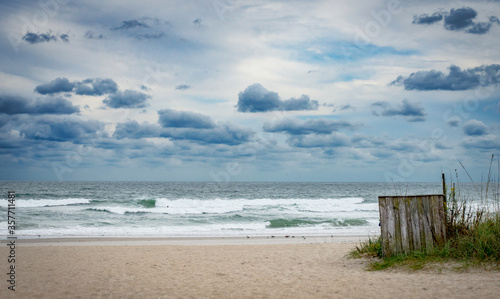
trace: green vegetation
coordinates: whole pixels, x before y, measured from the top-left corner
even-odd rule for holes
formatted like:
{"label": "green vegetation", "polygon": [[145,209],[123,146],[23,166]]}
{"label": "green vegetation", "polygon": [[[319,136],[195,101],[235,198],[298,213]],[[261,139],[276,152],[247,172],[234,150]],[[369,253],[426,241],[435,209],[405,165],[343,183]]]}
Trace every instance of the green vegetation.
{"label": "green vegetation", "polygon": [[[440,247],[435,246],[431,252],[411,252],[390,257],[382,258],[381,241],[380,237],[368,240],[359,246],[348,255],[352,258],[371,258],[369,270],[381,270],[396,266],[416,270],[421,269],[428,265],[445,264],[453,264],[456,269],[466,268],[470,266],[483,266],[500,270],[500,206],[499,191],[500,193],[498,174],[496,180],[491,173],[494,156],[492,155],[488,177],[486,184],[474,185],[477,192],[479,200],[469,202],[465,197],[460,195],[460,189],[455,187],[455,183],[451,182],[450,192],[446,191],[447,195],[447,204],[445,208],[447,216],[447,241],[444,246]],[[500,161],[498,161],[498,168],[500,171]]]}

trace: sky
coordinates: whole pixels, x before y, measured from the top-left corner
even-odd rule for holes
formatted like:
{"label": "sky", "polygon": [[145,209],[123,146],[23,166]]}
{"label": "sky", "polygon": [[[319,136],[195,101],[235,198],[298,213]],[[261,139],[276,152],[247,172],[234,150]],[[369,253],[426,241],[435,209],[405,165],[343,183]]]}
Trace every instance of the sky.
{"label": "sky", "polygon": [[477,183],[487,177],[492,153],[497,159],[500,150],[500,1],[412,1],[408,0],[302,1],[217,0],[195,1],[78,1],[66,0],[1,1],[0,8],[0,180],[27,180],[213,181],[222,183],[237,181],[404,182],[432,182],[440,180],[441,172],[454,176],[457,169],[461,181],[469,181],[460,162]]}

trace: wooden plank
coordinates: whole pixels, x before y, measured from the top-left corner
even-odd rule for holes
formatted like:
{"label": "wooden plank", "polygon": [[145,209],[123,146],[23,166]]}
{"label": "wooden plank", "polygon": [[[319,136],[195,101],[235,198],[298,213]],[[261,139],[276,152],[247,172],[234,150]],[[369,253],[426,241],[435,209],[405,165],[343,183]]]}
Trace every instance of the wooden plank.
{"label": "wooden plank", "polygon": [[426,246],[425,237],[424,223],[423,214],[424,216],[423,206],[422,197],[417,197],[417,214],[419,225],[419,229],[420,233],[419,237],[421,246],[420,250],[424,250]]}
{"label": "wooden plank", "polygon": [[390,256],[390,252],[388,234],[388,222],[387,203],[387,199],[384,197],[379,196],[379,208],[380,220],[382,249],[382,253],[383,257],[387,257]]}
{"label": "wooden plank", "polygon": [[440,202],[439,207],[439,212],[442,225],[441,228],[441,233],[443,237],[443,246],[446,242],[447,230],[447,216],[445,207],[446,203],[446,195],[442,195],[444,196],[439,197]]}
{"label": "wooden plank", "polygon": [[388,229],[387,234],[389,251],[389,255],[393,255],[392,254],[397,252],[397,248],[395,238],[395,222],[394,207],[392,198],[388,198],[386,202],[387,204],[386,208],[387,210],[387,227]]}
{"label": "wooden plank", "polygon": [[413,197],[410,202],[411,218],[410,216],[411,222],[412,233],[413,239],[413,250],[420,250],[422,249],[421,238],[420,239],[421,234],[419,222],[418,210],[418,199],[417,197]]}
{"label": "wooden plank", "polygon": [[422,202],[423,212],[422,216],[424,229],[425,247],[427,251],[428,252],[432,250],[433,246],[433,236],[431,227],[432,217],[432,213],[429,201],[429,200],[428,196],[427,198],[422,198]]}
{"label": "wooden plank", "polygon": [[401,246],[401,251],[406,253],[410,252],[409,231],[408,227],[407,206],[407,197],[400,197],[396,200],[398,200],[399,216],[400,224]]}
{"label": "wooden plank", "polygon": [[438,195],[431,196],[431,201],[433,209],[433,221],[432,225],[434,229],[433,231],[435,243],[441,246],[444,245],[446,237],[445,221],[444,216],[443,197]]}
{"label": "wooden plank", "polygon": [[435,200],[435,196],[429,196],[428,198],[430,205],[431,217],[431,228],[433,239],[433,243],[435,244],[439,244],[441,236],[441,231],[439,217],[438,213],[439,214]]}
{"label": "wooden plank", "polygon": [[411,203],[412,199],[408,197],[404,200],[406,200],[406,212],[408,231],[408,236],[409,250],[412,251],[414,250],[413,237],[413,233],[411,215]]}
{"label": "wooden plank", "polygon": [[393,211],[394,223],[394,232],[395,232],[394,236],[395,252],[397,253],[401,253],[402,251],[401,238],[401,226],[399,214],[399,205],[398,198],[392,198]]}

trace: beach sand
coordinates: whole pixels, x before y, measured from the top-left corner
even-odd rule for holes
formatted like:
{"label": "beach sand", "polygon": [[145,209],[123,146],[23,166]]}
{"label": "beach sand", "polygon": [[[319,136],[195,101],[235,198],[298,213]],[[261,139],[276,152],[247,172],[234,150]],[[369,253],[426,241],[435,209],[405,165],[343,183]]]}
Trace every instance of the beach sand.
{"label": "beach sand", "polygon": [[346,254],[356,246],[355,238],[286,238],[282,236],[277,238],[199,239],[107,239],[16,240],[16,292],[7,289],[9,249],[3,239],[0,252],[1,268],[0,298],[498,298],[500,291],[500,272],[473,269],[462,273],[446,270],[440,271],[436,269],[417,271],[394,270],[370,272],[364,269],[369,262],[365,259],[347,259]]}

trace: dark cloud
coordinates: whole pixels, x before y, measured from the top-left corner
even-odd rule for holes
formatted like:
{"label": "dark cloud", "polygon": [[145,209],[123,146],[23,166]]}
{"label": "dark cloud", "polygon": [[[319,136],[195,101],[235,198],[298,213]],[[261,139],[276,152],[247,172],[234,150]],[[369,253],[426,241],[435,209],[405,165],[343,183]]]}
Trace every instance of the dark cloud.
{"label": "dark cloud", "polygon": [[143,85],[140,86],[140,89],[145,91],[149,91],[153,90],[149,87],[143,84]]}
{"label": "dark cloud", "polygon": [[22,39],[27,42],[31,44],[35,44],[44,42],[57,41],[57,37],[49,32],[50,33],[44,33],[38,34],[30,32],[27,32],[23,37]]}
{"label": "dark cloud", "polygon": [[237,106],[239,112],[263,112],[279,110],[281,100],[276,92],[269,91],[260,84],[256,83],[247,87],[244,91],[239,93],[238,98],[239,98]]}
{"label": "dark cloud", "polygon": [[349,110],[355,110],[357,109],[353,106],[349,104],[345,104],[343,105],[337,106],[333,104],[323,104],[323,106],[332,107],[333,107],[332,113],[333,112]]}
{"label": "dark cloud", "polygon": [[254,135],[253,131],[230,124],[215,124],[210,117],[204,115],[191,112],[166,109],[157,112],[160,116],[159,122],[160,126],[146,123],[140,124],[135,121],[131,121],[118,124],[114,133],[113,137],[120,139],[128,138],[132,139],[149,138],[155,137],[160,138],[168,138],[172,140],[180,140],[191,141],[203,144],[215,144],[238,145],[244,143],[249,142]]}
{"label": "dark cloud", "polygon": [[0,113],[13,115],[16,114],[71,114],[80,112],[79,108],[67,100],[62,98],[46,98],[35,100],[31,100],[18,96],[2,94],[4,95],[0,95]]}
{"label": "dark cloud", "polygon": [[500,150],[500,137],[490,134],[486,135],[484,135],[478,136],[468,137],[463,140],[461,144],[463,146],[466,148],[478,149],[487,150]]}
{"label": "dark cloud", "polygon": [[71,102],[63,98],[58,97],[54,98],[46,98],[42,100],[35,101],[35,114],[68,114],[79,113],[80,111],[78,107],[73,105]]}
{"label": "dark cloud", "polygon": [[477,120],[473,119],[464,124],[463,129],[465,134],[469,136],[481,136],[487,134],[488,130],[487,126],[482,122]]}
{"label": "dark cloud", "polygon": [[414,16],[413,24],[432,24],[436,22],[440,21],[443,19],[443,15],[441,13],[437,12],[430,15],[426,14],[422,14],[418,16]]}
{"label": "dark cloud", "polygon": [[386,102],[376,102],[371,105],[373,109],[372,111],[374,115],[379,116],[379,115],[384,116],[404,116],[408,121],[413,122],[425,121],[425,115],[426,117],[425,109],[417,103],[411,103],[405,99],[402,104],[395,107]]}
{"label": "dark cloud", "polygon": [[181,84],[177,86],[174,88],[177,90],[185,90],[190,88],[190,86],[186,84]]}
{"label": "dark cloud", "polygon": [[119,91],[115,93],[109,95],[107,99],[103,100],[103,103],[107,106],[111,108],[143,108],[147,106],[147,100],[152,97],[139,91],[128,90],[123,91]]}
{"label": "dark cloud", "polygon": [[27,32],[21,39],[31,44],[43,43],[44,42],[56,41],[60,38],[61,40],[65,42],[69,42],[69,35],[66,33],[58,35],[60,36],[55,35],[50,32],[38,34],[30,32]]}
{"label": "dark cloud", "polygon": [[74,143],[81,144],[88,140],[97,136],[97,132],[101,132],[102,125],[98,121],[92,120],[85,121],[81,120],[64,118],[65,119],[41,119],[33,122],[29,122],[21,127],[20,132],[21,135],[28,139],[53,141],[62,142],[68,141]]}
{"label": "dark cloud", "polygon": [[119,139],[127,138],[134,139],[148,138],[155,137],[159,137],[159,127],[146,123],[140,124],[136,121],[132,120],[124,123],[118,123],[116,127],[114,134],[113,132],[113,137]]}
{"label": "dark cloud", "polygon": [[79,82],[75,82],[75,93],[79,95],[101,96],[105,94],[112,94],[118,92],[118,86],[112,79],[90,78]]}
{"label": "dark cloud", "polygon": [[412,74],[406,78],[400,76],[394,81],[389,84],[392,85],[404,85],[405,90],[465,90],[472,89],[483,86],[495,85],[500,82],[500,65],[496,64],[484,65],[470,69],[462,70],[457,66],[453,65],[449,67],[449,72],[447,75],[440,71],[435,70],[425,71],[420,71]]}
{"label": "dark cloud", "polygon": [[205,128],[203,129],[215,128],[215,124],[213,120],[209,116],[192,112],[184,111],[180,111],[169,109],[166,109],[158,111],[159,119],[159,123],[162,127],[167,128]]}
{"label": "dark cloud", "polygon": [[229,124],[222,124],[214,128],[208,129],[178,128],[164,128],[160,134],[160,137],[168,138],[176,140],[189,140],[205,144],[218,144],[237,145],[249,142],[254,134],[251,130],[234,126]]}
{"label": "dark cloud", "polygon": [[351,142],[357,146],[355,147],[362,148],[370,148],[374,147],[375,148],[380,148],[385,147],[386,143],[386,139],[373,136],[362,135],[360,134],[356,134],[351,138]]}
{"label": "dark cloud", "polygon": [[474,20],[478,13],[473,9],[469,7],[463,7],[456,9],[451,9],[450,12],[436,12],[431,15],[423,14],[414,17],[413,24],[433,24],[444,19],[444,28],[451,31],[465,31],[466,33],[477,34],[484,34],[490,31],[492,24],[500,24],[500,22],[496,16],[492,16],[489,18],[489,22],[475,22]]}
{"label": "dark cloud", "polygon": [[104,35],[102,34],[97,34],[91,31],[87,31],[84,36],[85,37],[88,39],[103,39],[104,37]]}
{"label": "dark cloud", "polygon": [[468,33],[477,34],[483,34],[488,33],[491,27],[491,23],[481,22],[477,22],[479,23],[474,23],[473,25],[466,29],[467,34]]}
{"label": "dark cloud", "polygon": [[109,96],[102,102],[108,107],[113,108],[143,108],[147,106],[147,100],[152,97],[141,92],[131,90],[121,91],[118,90],[118,85],[112,79],[106,78],[90,78],[80,81],[71,82],[66,78],[57,78],[50,82],[40,85],[35,88],[35,91],[41,94],[54,94],[62,92],[73,92],[78,95],[98,96],[107,95]]}
{"label": "dark cloud", "polygon": [[48,83],[42,84],[38,86],[35,88],[35,92],[37,92],[40,94],[44,95],[57,93],[62,92],[71,92],[75,86],[75,83],[71,82],[66,78],[57,78],[52,81]]}
{"label": "dark cloud", "polygon": [[311,101],[308,95],[302,95],[300,98],[296,99],[297,98],[292,98],[288,100],[286,100],[281,103],[280,110],[288,111],[307,110],[317,110],[318,108],[318,102],[316,101]]}
{"label": "dark cloud", "polygon": [[127,30],[133,28],[138,28],[136,27],[143,28],[149,28],[149,27],[146,23],[136,20],[126,20],[128,21],[123,21],[121,26],[113,28],[111,29],[114,30]]}
{"label": "dark cloud", "polygon": [[341,147],[350,145],[350,141],[348,137],[342,134],[332,134],[330,135],[304,135],[292,136],[286,141],[290,146],[297,147],[305,148],[326,147]]}
{"label": "dark cloud", "polygon": [[8,122],[9,124],[10,118],[11,117],[5,114],[0,114],[0,128],[4,127]]}
{"label": "dark cloud", "polygon": [[42,84],[36,87],[35,91],[41,94],[53,94],[61,92],[70,92],[74,91],[76,94],[81,95],[100,96],[106,94],[110,94],[118,92],[118,85],[111,79],[92,78],[86,79],[82,81],[76,81],[72,82],[65,78],[57,78],[49,83]]}
{"label": "dark cloud", "polygon": [[134,35],[136,36],[134,37],[140,40],[149,39],[159,39],[164,37],[167,35],[163,32],[159,32],[155,33],[146,33]]}
{"label": "dark cloud", "polygon": [[474,24],[473,19],[477,16],[477,12],[474,9],[467,7],[456,9],[451,9],[450,13],[444,17],[444,27],[449,30],[460,30],[465,28]]}
{"label": "dark cloud", "polygon": [[28,113],[32,113],[34,106],[28,99],[17,96],[2,94],[0,97],[0,113],[5,114],[11,114],[9,115]]}
{"label": "dark cloud", "polygon": [[451,126],[452,127],[458,127],[460,125],[461,121],[462,120],[458,117],[454,117],[450,118],[447,122],[447,124]]}
{"label": "dark cloud", "polygon": [[269,91],[260,84],[255,82],[255,84],[248,86],[244,91],[239,93],[237,106],[239,112],[258,112],[281,111],[304,110],[318,110],[318,101],[311,101],[307,95],[302,95],[299,99],[292,98],[288,100],[282,101],[276,92]]}
{"label": "dark cloud", "polygon": [[65,42],[69,42],[69,35],[67,34],[61,34],[60,37],[61,40]]}
{"label": "dark cloud", "polygon": [[166,35],[159,27],[161,23],[159,19],[155,18],[144,17],[139,20],[133,20],[123,21],[121,26],[110,28],[114,31],[119,31],[128,36],[140,40],[151,40],[160,39],[166,36]]}
{"label": "dark cloud", "polygon": [[342,129],[346,129],[353,130],[358,127],[347,121],[340,121],[325,119],[311,119],[306,121],[302,121],[297,119],[284,119],[280,121],[273,124],[265,124],[263,128],[264,131],[272,133],[285,133],[291,135],[323,134],[330,134],[335,131],[338,131]]}

